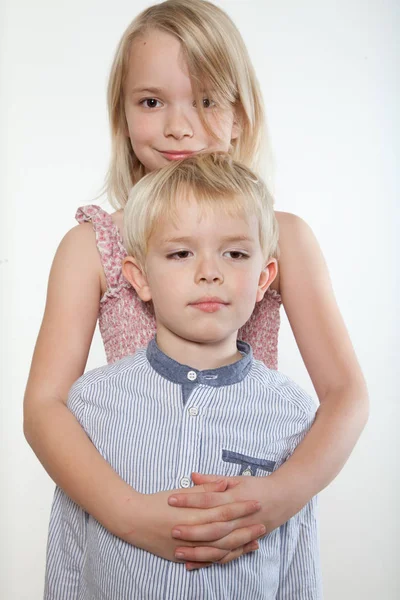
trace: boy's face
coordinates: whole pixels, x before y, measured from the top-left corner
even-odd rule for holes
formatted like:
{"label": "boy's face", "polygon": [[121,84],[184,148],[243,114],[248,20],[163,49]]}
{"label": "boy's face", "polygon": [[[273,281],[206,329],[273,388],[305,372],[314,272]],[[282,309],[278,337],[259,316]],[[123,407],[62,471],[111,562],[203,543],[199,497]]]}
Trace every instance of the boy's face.
{"label": "boy's face", "polygon": [[131,267],[136,269],[136,277],[134,281],[129,277],[142,300],[153,301],[157,322],[157,338],[165,334],[198,343],[219,343],[231,337],[236,340],[237,331],[249,318],[257,301],[262,299],[266,290],[276,274],[276,261],[272,259],[265,264],[259,240],[258,221],[254,215],[246,219],[239,216],[229,216],[222,207],[201,209],[193,198],[178,201],[175,222],[164,218],[159,221],[149,241],[145,267],[145,273],[131,263]]}

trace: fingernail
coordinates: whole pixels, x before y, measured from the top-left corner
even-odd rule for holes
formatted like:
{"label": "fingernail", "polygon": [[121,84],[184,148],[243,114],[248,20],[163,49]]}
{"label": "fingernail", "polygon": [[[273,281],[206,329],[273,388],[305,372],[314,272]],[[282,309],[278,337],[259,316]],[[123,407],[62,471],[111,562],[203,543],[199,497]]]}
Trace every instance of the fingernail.
{"label": "fingernail", "polygon": [[255,501],[253,504],[254,508],[256,509],[260,509],[261,507],[261,503],[259,501]]}
{"label": "fingernail", "polygon": [[181,537],[181,530],[177,529],[173,529],[172,532],[173,537],[177,538]]}
{"label": "fingernail", "polygon": [[175,552],[175,557],[179,559],[183,559],[184,557],[184,553],[179,551]]}
{"label": "fingernail", "polygon": [[173,496],[168,499],[169,506],[170,505],[174,505],[178,504],[178,499],[175,497]]}
{"label": "fingernail", "polygon": [[264,535],[266,532],[266,528],[265,526],[261,526],[259,532],[260,530],[260,535]]}
{"label": "fingernail", "polygon": [[252,543],[251,547],[251,551],[253,551],[259,549],[259,543],[256,541]]}

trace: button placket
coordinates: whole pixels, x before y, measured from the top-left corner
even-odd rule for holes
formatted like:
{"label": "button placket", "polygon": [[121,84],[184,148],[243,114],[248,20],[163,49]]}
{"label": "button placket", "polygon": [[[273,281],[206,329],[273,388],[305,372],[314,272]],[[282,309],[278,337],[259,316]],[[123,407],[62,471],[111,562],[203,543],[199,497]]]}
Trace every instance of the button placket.
{"label": "button placket", "polygon": [[190,397],[190,405],[182,406],[181,429],[181,437],[176,465],[176,481],[177,487],[186,488],[192,486],[191,474],[199,468],[199,453],[201,448],[202,430],[201,407],[201,397],[205,391],[201,386],[195,385],[192,393]]}

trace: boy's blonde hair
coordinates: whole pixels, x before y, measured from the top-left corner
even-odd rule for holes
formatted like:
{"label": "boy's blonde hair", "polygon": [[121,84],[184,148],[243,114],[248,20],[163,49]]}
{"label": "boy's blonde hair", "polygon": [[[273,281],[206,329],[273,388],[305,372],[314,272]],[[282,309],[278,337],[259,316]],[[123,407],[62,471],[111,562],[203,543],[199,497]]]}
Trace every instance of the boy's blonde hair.
{"label": "boy's blonde hair", "polygon": [[174,221],[178,218],[177,202],[193,198],[205,211],[221,205],[228,214],[245,218],[252,214],[258,218],[260,244],[266,261],[272,257],[278,257],[278,227],[273,206],[273,199],[264,182],[247,167],[236,161],[227,153],[214,153],[202,154],[174,162],[168,166],[145,175],[132,189],[124,213],[124,244],[129,255],[134,257],[144,269],[149,240],[159,221],[163,218]]}
{"label": "boy's blonde hair", "polygon": [[158,29],[174,36],[179,40],[188,66],[195,99],[201,120],[208,133],[212,134],[207,123],[202,100],[204,88],[212,90],[211,97],[222,107],[233,107],[240,130],[238,138],[232,141],[231,152],[233,158],[258,171],[258,165],[266,132],[263,104],[258,82],[245,45],[237,28],[225,12],[216,6],[204,0],[168,0],[145,10],[128,26],[118,46],[110,74],[108,89],[108,103],[112,140],[112,155],[105,187],[110,203],[116,208],[125,207],[130,188],[144,175],[144,168],[135,155],[128,136],[124,105],[124,87],[128,70],[131,45],[135,39],[150,29]]}

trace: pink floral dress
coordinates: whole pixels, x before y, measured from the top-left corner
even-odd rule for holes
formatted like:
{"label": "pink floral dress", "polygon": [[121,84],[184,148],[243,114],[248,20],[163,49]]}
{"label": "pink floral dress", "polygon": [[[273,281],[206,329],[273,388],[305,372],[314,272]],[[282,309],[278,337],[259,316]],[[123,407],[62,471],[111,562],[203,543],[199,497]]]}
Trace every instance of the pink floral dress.
{"label": "pink floral dress", "polygon": [[[142,302],[130,284],[123,276],[121,267],[123,258],[127,255],[118,228],[109,214],[95,204],[78,208],[76,215],[77,222],[91,222],[96,235],[96,241],[107,283],[107,290],[101,299],[99,310],[99,326],[108,362],[112,363],[126,356],[134,353],[139,348],[147,345],[154,336],[156,330],[155,319],[151,304]],[[277,369],[277,353],[281,298],[275,290],[268,290],[263,300],[256,304],[254,311],[248,322],[239,331],[239,338],[251,344],[255,358],[264,362],[268,368]]]}

